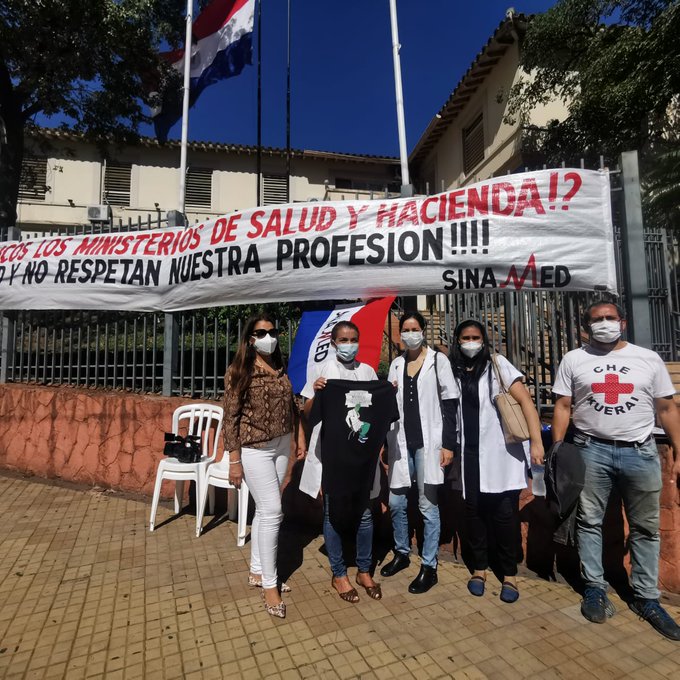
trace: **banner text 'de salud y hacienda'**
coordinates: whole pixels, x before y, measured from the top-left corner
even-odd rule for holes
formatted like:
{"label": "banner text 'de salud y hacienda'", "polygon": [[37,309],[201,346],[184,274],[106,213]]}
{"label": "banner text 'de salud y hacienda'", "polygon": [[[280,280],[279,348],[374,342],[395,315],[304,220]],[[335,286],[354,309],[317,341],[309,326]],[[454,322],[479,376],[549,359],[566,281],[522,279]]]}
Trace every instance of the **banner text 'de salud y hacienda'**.
{"label": "banner text 'de salud y hacienda'", "polygon": [[603,172],[561,168],[506,176],[433,196],[407,199],[289,204],[238,212],[185,228],[46,238],[0,245],[0,309],[108,309],[177,311],[192,308],[257,302],[353,298],[500,290],[616,290],[613,236],[608,175]]}

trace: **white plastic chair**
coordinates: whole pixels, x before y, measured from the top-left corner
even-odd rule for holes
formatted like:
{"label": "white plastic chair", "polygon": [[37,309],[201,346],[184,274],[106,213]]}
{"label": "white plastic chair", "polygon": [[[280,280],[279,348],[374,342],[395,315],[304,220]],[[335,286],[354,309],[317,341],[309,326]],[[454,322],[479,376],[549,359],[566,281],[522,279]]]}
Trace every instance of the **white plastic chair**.
{"label": "white plastic chair", "polygon": [[[223,421],[223,408],[218,405],[206,403],[196,403],[178,407],[174,412],[172,422],[172,432],[180,435],[180,428],[186,427],[187,433],[201,436],[202,456],[200,462],[191,464],[179,462],[176,458],[166,457],[159,462],[156,478],[150,518],[150,531],[154,530],[155,520],[163,479],[175,480],[174,509],[176,514],[180,512],[185,480],[194,481],[196,485],[196,500],[197,504],[196,521],[196,535],[199,536],[203,512],[201,504],[205,498],[203,488],[207,467],[216,460]],[[210,446],[211,432],[214,428],[212,446]]]}
{"label": "white plastic chair", "polygon": [[240,489],[236,489],[229,481],[229,453],[225,451],[222,460],[208,465],[203,487],[203,497],[199,505],[197,531],[197,537],[202,529],[202,522],[207,496],[210,514],[214,513],[214,487],[224,488],[230,490],[228,504],[228,516],[233,521],[237,512],[238,531],[237,546],[241,547],[245,544],[246,534],[246,527],[249,497],[249,489],[243,479]]}

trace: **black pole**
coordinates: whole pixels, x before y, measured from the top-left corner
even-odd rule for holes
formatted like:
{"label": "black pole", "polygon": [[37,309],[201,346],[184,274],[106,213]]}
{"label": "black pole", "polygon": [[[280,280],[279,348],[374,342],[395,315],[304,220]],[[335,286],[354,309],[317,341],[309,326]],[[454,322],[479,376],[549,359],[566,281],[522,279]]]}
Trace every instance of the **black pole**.
{"label": "black pole", "polygon": [[261,7],[262,0],[258,0],[257,23],[257,122],[257,153],[256,157],[257,187],[257,193],[256,206],[261,206],[261,186],[262,144],[262,92],[261,69]]}
{"label": "black pole", "polygon": [[290,202],[290,185],[291,163],[291,139],[290,130],[291,108],[291,52],[290,48],[291,42],[291,0],[288,0],[287,7],[288,7],[287,24],[287,89],[286,112],[286,198]]}

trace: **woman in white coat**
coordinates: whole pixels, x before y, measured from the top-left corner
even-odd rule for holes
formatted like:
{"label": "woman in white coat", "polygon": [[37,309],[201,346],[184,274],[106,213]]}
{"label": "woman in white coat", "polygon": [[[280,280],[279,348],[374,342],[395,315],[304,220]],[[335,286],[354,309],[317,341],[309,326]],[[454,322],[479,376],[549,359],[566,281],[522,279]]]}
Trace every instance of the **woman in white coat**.
{"label": "woman in white coat", "polygon": [[407,350],[391,363],[388,379],[396,385],[400,418],[388,435],[388,475],[390,490],[389,501],[395,546],[393,559],[381,569],[381,575],[388,578],[410,565],[410,537],[407,513],[407,494],[414,481],[418,490],[418,506],[424,522],[423,543],[420,572],[408,587],[409,592],[416,594],[425,592],[437,583],[437,557],[441,527],[438,503],[438,488],[444,481],[444,469],[452,460],[456,434],[456,403],[459,393],[447,356],[426,347],[423,334],[427,323],[418,312],[407,312],[400,320],[401,341]]}
{"label": "woman in white coat", "polygon": [[489,537],[494,536],[498,568],[503,575],[500,599],[505,602],[515,602],[519,596],[516,580],[517,568],[517,542],[519,526],[519,492],[527,486],[528,453],[525,444],[506,444],[499,416],[493,400],[500,390],[493,361],[507,390],[520,404],[529,428],[531,463],[542,464],[544,455],[539,418],[530,395],[522,381],[522,375],[504,356],[496,355],[492,358],[485,328],[478,321],[469,320],[461,322],[454,333],[455,341],[450,355],[454,374],[461,387],[459,419],[461,433],[462,467],[466,535],[472,561],[473,573],[468,583],[468,589],[475,597],[484,595],[487,568],[489,564]]}

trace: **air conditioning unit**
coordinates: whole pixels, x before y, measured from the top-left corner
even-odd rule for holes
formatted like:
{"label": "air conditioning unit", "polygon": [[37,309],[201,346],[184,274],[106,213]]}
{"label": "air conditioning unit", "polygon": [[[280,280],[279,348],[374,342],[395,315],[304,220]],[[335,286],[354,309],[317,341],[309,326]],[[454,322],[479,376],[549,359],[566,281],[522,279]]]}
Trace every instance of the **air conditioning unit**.
{"label": "air conditioning unit", "polygon": [[87,207],[87,219],[91,222],[108,222],[111,218],[111,209],[109,205],[95,205]]}

